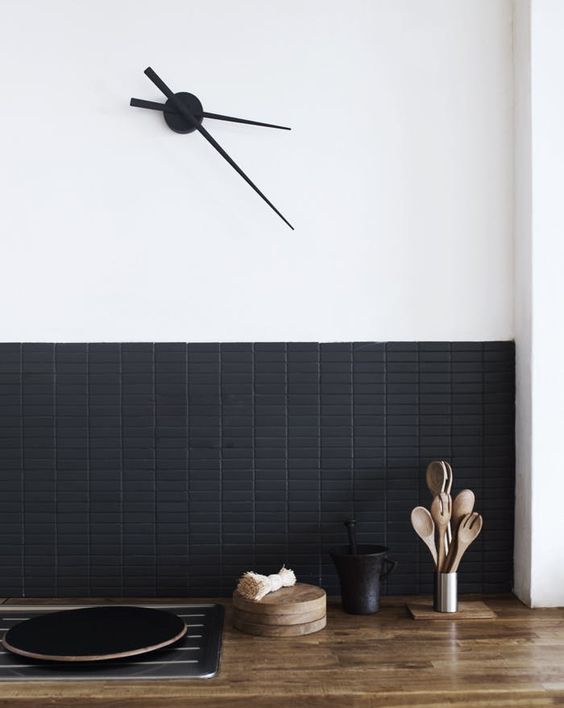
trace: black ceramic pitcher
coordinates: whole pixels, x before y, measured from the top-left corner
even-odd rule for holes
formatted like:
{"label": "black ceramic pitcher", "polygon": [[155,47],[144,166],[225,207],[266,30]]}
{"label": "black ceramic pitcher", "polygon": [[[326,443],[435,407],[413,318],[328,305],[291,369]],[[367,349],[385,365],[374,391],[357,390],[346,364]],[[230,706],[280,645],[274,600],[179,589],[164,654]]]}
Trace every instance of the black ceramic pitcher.
{"label": "black ceramic pitcher", "polygon": [[345,612],[352,614],[369,614],[378,612],[380,596],[380,581],[392,572],[398,562],[387,559],[386,555],[388,551],[386,547],[378,545],[360,545],[355,545],[355,553],[351,553],[351,546],[339,546],[329,552],[336,567],[340,580],[342,605]]}

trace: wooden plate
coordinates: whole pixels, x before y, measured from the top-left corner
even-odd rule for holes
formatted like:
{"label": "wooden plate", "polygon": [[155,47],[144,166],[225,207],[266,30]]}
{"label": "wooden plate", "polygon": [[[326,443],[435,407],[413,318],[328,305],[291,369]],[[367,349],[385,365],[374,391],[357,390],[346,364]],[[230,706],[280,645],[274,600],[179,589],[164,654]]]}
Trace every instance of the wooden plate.
{"label": "wooden plate", "polygon": [[277,637],[287,637],[302,636],[322,630],[326,625],[326,615],[320,619],[309,623],[289,625],[274,625],[256,624],[244,621],[234,616],[233,621],[234,628],[246,633],[260,636]]}
{"label": "wooden plate", "polygon": [[48,613],[22,622],[12,627],[3,638],[2,643],[7,650],[23,656],[50,661],[73,662],[86,662],[122,658],[149,652],[165,647],[179,640],[186,634],[187,628],[183,620],[172,613],[164,610],[140,607],[111,605]]}
{"label": "wooden plate", "polygon": [[291,587],[283,588],[267,595],[261,601],[254,601],[245,599],[235,591],[233,595],[233,604],[236,609],[255,614],[282,615],[293,615],[313,613],[325,614],[326,606],[326,592],[321,588],[313,585],[298,583]]}
{"label": "wooden plate", "polygon": [[289,625],[304,624],[324,618],[326,614],[325,608],[319,609],[314,611],[304,612],[297,614],[262,614],[247,612],[234,607],[233,610],[233,617],[244,622],[249,622],[253,624],[274,625]]}

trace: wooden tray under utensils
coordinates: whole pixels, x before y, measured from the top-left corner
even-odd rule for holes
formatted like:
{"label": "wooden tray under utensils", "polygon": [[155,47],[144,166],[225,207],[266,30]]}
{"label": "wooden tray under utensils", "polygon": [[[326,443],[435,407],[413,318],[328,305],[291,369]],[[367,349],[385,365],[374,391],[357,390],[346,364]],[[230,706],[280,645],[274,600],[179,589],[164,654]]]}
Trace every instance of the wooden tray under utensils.
{"label": "wooden tray under utensils", "polygon": [[236,590],[233,595],[233,623],[236,628],[244,632],[261,636],[279,636],[283,637],[300,636],[316,632],[324,628],[326,623],[326,594],[324,590],[316,586],[302,583],[298,583],[292,587],[284,588],[269,594],[259,601],[254,601],[243,598]]}
{"label": "wooden tray under utensils", "polygon": [[433,621],[450,620],[459,620],[494,619],[498,615],[492,610],[482,601],[459,601],[458,606],[458,611],[454,613],[439,612],[434,610],[432,600],[423,600],[407,604],[407,608],[414,620],[429,620]]}

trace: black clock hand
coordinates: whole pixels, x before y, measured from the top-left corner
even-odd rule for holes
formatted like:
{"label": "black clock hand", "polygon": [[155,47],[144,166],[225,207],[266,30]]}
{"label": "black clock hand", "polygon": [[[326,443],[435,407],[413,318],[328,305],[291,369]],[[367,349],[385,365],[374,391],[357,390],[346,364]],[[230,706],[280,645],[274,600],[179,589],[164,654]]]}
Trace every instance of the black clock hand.
{"label": "black clock hand", "polygon": [[[291,128],[279,125],[256,121],[203,111],[203,117],[213,119],[238,123],[267,127],[285,130],[291,130]],[[133,98],[129,101],[131,106],[163,111],[164,112],[170,112],[179,113],[176,109],[161,103]]]}
{"label": "black clock hand", "polygon": [[211,135],[201,126],[196,128],[203,136],[219,153],[251,187],[271,208],[293,231],[294,227],[250,179]]}
{"label": "black clock hand", "polygon": [[271,208],[293,231],[293,226],[251,180],[209,133],[206,129],[199,125],[190,112],[172,91],[149,66],[144,72],[147,76],[167,98],[172,101],[181,115],[194,124],[196,128],[202,135],[252,188]]}
{"label": "black clock hand", "polygon": [[267,127],[285,130],[291,130],[291,128],[279,125],[245,119],[218,114],[214,113],[204,112],[203,115],[204,117],[214,119],[238,123]]}
{"label": "black clock hand", "polygon": [[162,103],[155,102],[136,98],[130,98],[130,106],[135,107],[139,107],[167,112],[177,112],[176,110],[169,107]]}

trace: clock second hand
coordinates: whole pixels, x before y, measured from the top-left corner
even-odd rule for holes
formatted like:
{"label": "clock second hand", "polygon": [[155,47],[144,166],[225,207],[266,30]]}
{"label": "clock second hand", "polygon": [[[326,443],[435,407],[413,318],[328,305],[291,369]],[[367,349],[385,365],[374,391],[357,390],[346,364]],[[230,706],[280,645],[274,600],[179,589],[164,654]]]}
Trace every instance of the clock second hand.
{"label": "clock second hand", "polygon": [[293,226],[251,180],[211,135],[208,131],[196,122],[194,118],[172,91],[149,66],[144,72],[163,94],[173,102],[179,112],[188,120],[195,124],[196,128],[202,135],[249,185],[271,208],[293,231]]}

